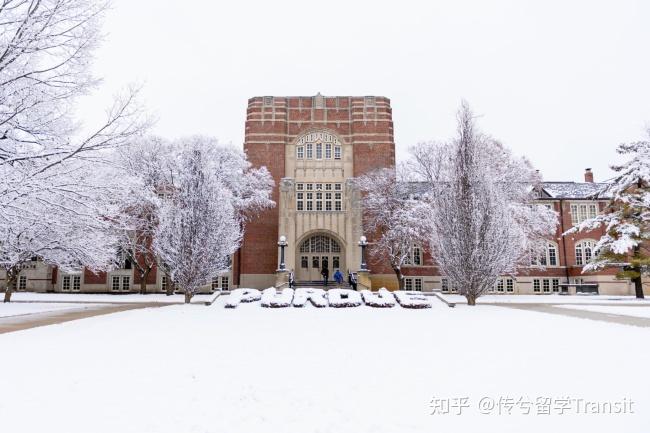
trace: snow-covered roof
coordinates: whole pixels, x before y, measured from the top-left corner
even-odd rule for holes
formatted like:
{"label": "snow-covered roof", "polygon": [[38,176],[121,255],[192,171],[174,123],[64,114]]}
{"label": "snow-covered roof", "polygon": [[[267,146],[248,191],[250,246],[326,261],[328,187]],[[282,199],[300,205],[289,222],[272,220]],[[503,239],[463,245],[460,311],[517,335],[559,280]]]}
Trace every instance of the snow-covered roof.
{"label": "snow-covered roof", "polygon": [[542,185],[544,192],[548,194],[549,198],[562,199],[586,199],[595,198],[596,194],[600,198],[607,198],[607,196],[599,193],[605,190],[605,189],[609,184],[605,183],[587,182],[543,182]]}

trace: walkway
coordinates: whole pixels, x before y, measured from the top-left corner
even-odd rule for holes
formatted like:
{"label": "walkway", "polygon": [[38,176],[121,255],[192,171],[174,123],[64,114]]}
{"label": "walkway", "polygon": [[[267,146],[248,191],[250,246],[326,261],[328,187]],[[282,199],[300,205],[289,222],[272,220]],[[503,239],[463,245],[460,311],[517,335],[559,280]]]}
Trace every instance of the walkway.
{"label": "walkway", "polygon": [[153,303],[132,303],[134,304],[108,305],[95,306],[82,309],[69,309],[58,311],[53,311],[0,318],[0,334],[55,324],[97,316],[136,309],[166,306],[171,304]]}
{"label": "walkway", "polygon": [[[481,304],[484,305],[491,305],[510,308],[547,313],[571,317],[594,320],[612,323],[650,328],[650,318],[637,317],[608,313],[589,311],[585,310],[571,309],[569,304],[563,304],[562,308],[547,304],[524,304],[507,303],[495,304]],[[588,305],[595,305],[593,304],[585,304]]]}

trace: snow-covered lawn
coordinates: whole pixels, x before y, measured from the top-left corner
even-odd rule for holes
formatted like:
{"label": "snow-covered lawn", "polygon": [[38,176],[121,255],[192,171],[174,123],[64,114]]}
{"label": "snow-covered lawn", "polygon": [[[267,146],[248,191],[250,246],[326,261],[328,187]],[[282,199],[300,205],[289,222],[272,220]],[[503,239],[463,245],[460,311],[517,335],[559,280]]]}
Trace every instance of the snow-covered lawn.
{"label": "snow-covered lawn", "polygon": [[[161,293],[154,293],[145,295],[135,294],[93,294],[71,293],[46,293],[24,292],[16,292],[12,294],[12,301],[47,302],[57,303],[55,302],[104,303],[184,303],[184,295],[178,294],[167,296]],[[218,292],[213,294],[207,294],[195,295],[192,299],[192,303],[198,303],[202,304],[207,301],[210,301],[220,294]]]}
{"label": "snow-covered lawn", "polygon": [[[535,295],[499,295],[494,294],[490,295],[485,295],[478,298],[477,303],[540,303],[551,304],[596,303],[623,305],[634,305],[645,304],[650,305],[650,298],[642,299],[637,299],[633,296],[601,295],[561,295],[557,294]],[[460,303],[466,303],[466,297],[456,294],[438,294],[449,302]]]}
{"label": "snow-covered lawn", "polygon": [[55,303],[33,303],[0,303],[0,318],[18,316],[39,313],[56,311],[57,312],[68,310],[76,310],[95,307],[97,305],[87,304],[81,305],[77,304]]}
{"label": "snow-covered lawn", "polygon": [[[431,309],[373,308],[363,306],[355,308],[263,308],[260,301],[225,309],[223,296],[213,306],[181,305],[131,311],[0,335],[0,350],[9,361],[6,374],[0,375],[0,424],[6,432],[123,432],[226,432],[331,433],[362,432],[558,432],[578,430],[588,432],[647,432],[650,424],[650,375],[646,374],[650,359],[647,329],[492,306],[449,308],[435,299]],[[634,414],[576,414],[575,409],[561,415],[551,408],[552,415],[536,414],[545,405],[533,405],[528,416],[516,405],[511,415],[481,414],[476,406],[482,397],[521,400],[543,398],[611,402],[632,399]],[[453,403],[466,396],[470,405],[460,414],[432,414],[431,402],[449,399]]]}
{"label": "snow-covered lawn", "polygon": [[608,306],[574,305],[558,305],[558,307],[563,308],[582,310],[611,314],[646,318],[650,318],[650,306]]}

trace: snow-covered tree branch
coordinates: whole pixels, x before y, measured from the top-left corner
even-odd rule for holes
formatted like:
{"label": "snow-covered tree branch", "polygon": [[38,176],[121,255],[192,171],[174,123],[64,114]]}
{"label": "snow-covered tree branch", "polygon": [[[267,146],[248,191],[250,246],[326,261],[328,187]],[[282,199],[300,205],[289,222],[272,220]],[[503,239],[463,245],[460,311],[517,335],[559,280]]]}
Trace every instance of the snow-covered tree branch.
{"label": "snow-covered tree branch", "polygon": [[[606,197],[610,199],[605,212],[585,221],[565,233],[567,234],[604,227],[605,233],[595,246],[593,259],[583,268],[583,272],[595,271],[609,266],[622,267],[617,277],[631,279],[635,285],[636,298],[643,298],[642,275],[650,273],[650,252],[647,248],[647,243],[650,238],[650,141],[637,141],[618,145],[617,153],[631,157],[626,163],[610,167],[618,174],[614,180],[599,193],[599,197]],[[650,129],[647,134],[650,138]]]}
{"label": "snow-covered tree branch", "polygon": [[469,305],[474,305],[477,298],[493,286],[499,276],[515,272],[518,265],[530,262],[530,253],[540,251],[545,245],[544,240],[553,233],[557,223],[557,213],[543,206],[534,205],[535,191],[540,179],[527,160],[515,157],[502,144],[477,130],[475,118],[465,101],[458,112],[458,135],[447,145],[421,145],[414,149],[413,165],[428,184],[428,190],[423,200],[429,204],[429,246],[442,274],[448,277],[467,299]]}

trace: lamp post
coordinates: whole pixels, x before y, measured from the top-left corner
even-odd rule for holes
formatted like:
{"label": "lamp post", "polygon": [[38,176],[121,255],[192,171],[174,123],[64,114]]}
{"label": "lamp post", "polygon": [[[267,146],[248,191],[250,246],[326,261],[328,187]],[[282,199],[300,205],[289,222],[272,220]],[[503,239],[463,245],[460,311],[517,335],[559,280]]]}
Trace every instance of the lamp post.
{"label": "lamp post", "polygon": [[287,241],[286,236],[282,235],[279,240],[278,245],[280,248],[280,262],[278,271],[286,271],[285,261],[284,254],[284,250],[287,245]]}
{"label": "lamp post", "polygon": [[368,272],[365,255],[366,248],[368,244],[367,239],[366,237],[362,235],[358,244],[361,248],[361,262],[360,271],[363,272]]}

